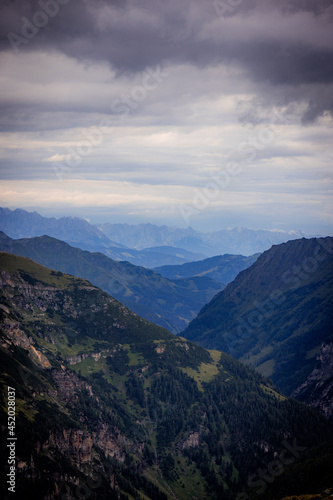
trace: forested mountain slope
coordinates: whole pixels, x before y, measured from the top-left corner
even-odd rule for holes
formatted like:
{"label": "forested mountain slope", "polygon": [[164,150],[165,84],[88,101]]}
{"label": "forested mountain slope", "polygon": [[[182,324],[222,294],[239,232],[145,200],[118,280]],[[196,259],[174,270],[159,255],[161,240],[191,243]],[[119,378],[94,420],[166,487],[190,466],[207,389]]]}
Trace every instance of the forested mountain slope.
{"label": "forested mountain slope", "polygon": [[323,342],[333,342],[333,237],[295,240],[278,245],[263,253],[253,265],[242,272],[222,292],[218,294],[202,309],[197,317],[181,335],[196,342],[207,348],[220,349],[231,354],[235,357],[254,366],[262,373],[270,377],[285,394],[289,394],[302,384],[316,365],[316,356],[320,351]]}
{"label": "forested mountain slope", "polygon": [[[268,484],[278,479],[270,464],[279,457],[281,479],[287,475],[290,466],[307,464],[305,482],[299,473],[295,494],[307,493],[308,488],[328,487],[333,475],[323,468],[318,476],[316,465],[323,455],[332,459],[327,447],[333,438],[332,427],[315,411],[297,402],[280,396],[263,377],[223,353],[208,351],[137,316],[116,300],[84,280],[47,269],[26,258],[0,253],[0,279],[1,313],[0,380],[3,397],[0,408],[2,451],[8,442],[7,395],[14,396],[16,406],[15,437],[16,470],[15,479],[16,497],[28,500],[52,500],[88,497],[92,500],[167,499],[232,499],[250,489],[258,489],[250,479],[268,466],[274,473],[269,476]],[[1,498],[13,498],[6,485],[7,465],[1,468]],[[274,499],[282,498],[284,491],[274,488]],[[264,500],[271,499],[268,485]]]}

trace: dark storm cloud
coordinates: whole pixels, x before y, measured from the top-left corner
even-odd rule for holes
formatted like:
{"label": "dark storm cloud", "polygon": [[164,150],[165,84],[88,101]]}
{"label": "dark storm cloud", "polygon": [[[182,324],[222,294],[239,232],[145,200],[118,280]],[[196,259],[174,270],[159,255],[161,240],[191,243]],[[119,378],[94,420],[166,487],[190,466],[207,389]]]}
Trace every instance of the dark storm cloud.
{"label": "dark storm cloud", "polygon": [[[57,5],[57,13],[25,43],[20,44],[19,51],[54,50],[81,61],[105,62],[120,73],[133,74],[149,66],[185,63],[194,65],[200,68],[221,64],[231,64],[240,67],[251,80],[261,86],[263,106],[276,105],[288,105],[294,102],[304,102],[308,105],[303,113],[303,121],[312,121],[326,112],[333,114],[332,92],[333,78],[333,8],[332,0],[245,0],[238,2],[230,2],[230,8],[226,9],[220,5],[228,5],[228,0],[186,0],[152,1],[127,0],[123,1],[81,0],[69,0],[61,6],[54,0],[26,1],[14,0],[3,4],[1,14],[1,50],[6,51],[13,50],[7,35],[11,32],[21,36],[25,22],[22,18],[34,21],[37,12],[43,10],[42,5]],[[279,87],[279,92],[272,90]]]}

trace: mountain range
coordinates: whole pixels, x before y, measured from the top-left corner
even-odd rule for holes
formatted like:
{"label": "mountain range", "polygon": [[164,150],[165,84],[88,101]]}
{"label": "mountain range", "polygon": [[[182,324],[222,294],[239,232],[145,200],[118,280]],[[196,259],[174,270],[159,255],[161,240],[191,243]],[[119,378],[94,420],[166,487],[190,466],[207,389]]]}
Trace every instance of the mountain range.
{"label": "mountain range", "polygon": [[93,225],[86,220],[72,217],[50,218],[43,217],[36,212],[31,213],[21,209],[11,210],[7,208],[0,208],[0,229],[13,239],[48,235],[66,242],[71,245],[86,250],[94,252],[101,252],[115,260],[127,260],[133,264],[151,268],[160,267],[166,265],[177,265],[218,255],[231,254],[250,256],[268,249],[273,245],[304,236],[298,231],[279,231],[255,230],[244,228],[225,229],[209,233],[199,232],[190,227],[186,228],[180,228],[147,224],[130,225],[126,224],[112,224],[108,223]]}
{"label": "mountain range", "polygon": [[[316,358],[320,353],[322,345],[333,343],[333,237],[321,238],[301,239],[274,246],[262,254],[250,267],[243,271],[205,306],[181,335],[207,348],[221,350],[254,367],[263,374],[270,377],[280,390],[286,395],[302,393],[296,390],[301,387],[316,367]],[[325,363],[328,378],[332,383],[331,363]]]}
{"label": "mountain range", "polygon": [[112,241],[98,228],[90,223],[86,220],[75,217],[48,218],[42,216],[36,212],[28,212],[21,209],[11,210],[7,208],[0,208],[0,229],[12,238],[16,239],[33,237],[47,235],[66,242],[72,246],[85,250],[93,252],[101,252],[114,260],[123,261],[128,261],[136,265],[151,268],[164,265],[179,264],[190,261],[199,260],[206,256],[200,253],[195,253],[185,249],[162,246],[156,246],[139,250]]}
{"label": "mountain range", "polygon": [[[128,262],[121,262],[113,260],[102,253],[93,253],[72,247],[68,244],[49,236],[45,236],[15,240],[0,232],[0,250],[31,258],[37,262],[58,271],[69,273],[75,276],[87,279],[92,283],[110,294],[135,312],[147,319],[176,333],[184,329],[200,310],[215,294],[223,289],[224,285],[208,276],[202,276],[173,280],[168,279],[147,268],[136,266]],[[244,264],[251,261],[245,260]]]}
{"label": "mountain range", "polygon": [[[333,481],[332,425],[314,410],[277,392],[267,379],[224,353],[205,349],[141,318],[110,296],[87,281],[46,268],[29,259],[6,253],[0,253],[1,322],[0,335],[0,385],[5,396],[0,403],[1,447],[11,453],[6,443],[15,448],[16,466],[14,477],[15,497],[27,500],[57,500],[80,498],[119,500],[226,499],[262,498],[280,500],[286,496],[325,492],[326,498]],[[7,485],[8,464],[1,471],[0,491],[3,499],[14,498]],[[9,439],[8,415],[9,395],[16,405],[16,424]]]}
{"label": "mountain range", "polygon": [[139,250],[141,249],[158,245],[167,245],[182,248],[194,252],[200,253],[210,257],[226,254],[238,254],[249,256],[265,250],[269,248],[274,244],[278,244],[290,240],[300,238],[305,235],[298,231],[278,231],[256,230],[245,228],[230,228],[208,233],[199,232],[190,227],[184,229],[175,227],[159,226],[148,224],[129,225],[127,224],[114,224],[107,223],[97,225],[104,233],[108,237],[119,244],[126,245]]}

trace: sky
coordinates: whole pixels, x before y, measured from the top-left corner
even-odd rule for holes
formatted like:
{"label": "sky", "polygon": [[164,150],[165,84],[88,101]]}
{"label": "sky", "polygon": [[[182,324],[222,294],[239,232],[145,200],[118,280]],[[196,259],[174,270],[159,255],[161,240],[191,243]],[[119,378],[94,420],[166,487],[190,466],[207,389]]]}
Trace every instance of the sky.
{"label": "sky", "polygon": [[299,230],[307,234],[333,234],[332,132],[333,128],[333,0],[3,0],[0,6],[0,207],[36,210],[44,216],[79,216],[94,222],[115,222],[164,224],[210,231],[239,226],[261,229]]}

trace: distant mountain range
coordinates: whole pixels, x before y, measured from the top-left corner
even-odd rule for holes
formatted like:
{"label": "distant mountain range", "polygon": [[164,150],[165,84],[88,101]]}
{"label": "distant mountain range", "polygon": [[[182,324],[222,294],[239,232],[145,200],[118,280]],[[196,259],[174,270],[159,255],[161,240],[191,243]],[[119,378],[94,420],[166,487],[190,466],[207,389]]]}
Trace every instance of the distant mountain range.
{"label": "distant mountain range", "polygon": [[[0,387],[4,398],[0,408],[0,442],[4,461],[0,471],[0,494],[2,499],[46,500],[85,499],[96,500],[187,500],[191,499],[226,500],[253,498],[262,493],[265,500],[280,500],[286,496],[320,492],[331,488],[333,455],[332,448],[333,431],[327,420],[311,408],[280,395],[264,377],[221,352],[208,351],[145,320],[87,281],[46,268],[29,259],[0,252]],[[10,471],[7,459],[15,455],[15,466]],[[11,480],[16,493],[7,491]],[[8,418],[8,414],[16,414],[16,420]]]}
{"label": "distant mountain range", "polygon": [[0,229],[13,238],[26,238],[45,235],[48,235],[67,242],[72,245],[77,246],[84,246],[86,250],[107,248],[113,246],[120,249],[122,246],[113,242],[100,230],[83,219],[69,217],[53,218],[47,218],[42,216],[36,212],[28,212],[22,209],[10,210],[7,208],[0,208]]}
{"label": "distant mountain range", "polygon": [[[316,366],[316,358],[324,344],[333,342],[333,237],[324,238],[302,239],[275,246],[261,255],[250,267],[238,274],[234,281],[212,299],[200,312],[181,335],[207,348],[222,350],[255,367],[259,371],[272,379],[279,389],[286,394],[302,394],[296,391],[307,379]],[[333,365],[326,361],[322,373]],[[328,381],[333,374],[327,373]],[[306,400],[304,393],[301,399]]]}
{"label": "distant mountain range", "polygon": [[207,276],[197,277],[175,280],[166,279],[154,271],[125,262],[117,262],[101,253],[93,253],[72,247],[67,243],[48,236],[14,240],[0,231],[0,250],[31,258],[37,262],[58,271],[65,272],[88,280],[108,293],[145,318],[176,333],[184,329],[200,310],[215,294],[223,289],[224,285]]}
{"label": "distant mountain range", "polygon": [[146,248],[143,250],[138,250],[112,241],[99,229],[83,219],[70,217],[52,218],[47,218],[42,216],[36,212],[28,212],[21,209],[11,210],[7,208],[0,208],[0,230],[12,238],[16,239],[21,238],[27,238],[45,235],[53,237],[66,242],[72,246],[93,252],[101,252],[114,260],[123,261],[128,261],[133,264],[151,268],[164,265],[179,264],[205,258],[205,254],[191,252],[191,251],[179,248],[154,246],[154,248]]}
{"label": "distant mountain range", "polygon": [[83,219],[68,217],[62,217],[58,219],[43,217],[36,212],[31,213],[21,209],[11,210],[7,208],[0,208],[0,229],[13,239],[48,235],[66,242],[73,246],[86,250],[96,252],[101,252],[115,260],[126,260],[136,265],[141,265],[150,269],[167,265],[177,265],[219,255],[229,254],[250,256],[268,249],[273,245],[302,237],[302,233],[295,231],[286,232],[282,231],[253,230],[244,228],[226,229],[217,232],[205,233],[196,231],[190,227],[186,229],[148,224],[129,225],[125,224],[106,224],[93,225]]}
{"label": "distant mountain range", "polygon": [[266,250],[274,244],[278,244],[286,241],[300,238],[304,236],[300,231],[279,231],[255,230],[244,228],[224,229],[219,231],[208,233],[199,232],[190,227],[183,229],[174,227],[160,226],[149,224],[128,225],[128,224],[107,224],[99,224],[98,228],[102,230],[107,237],[119,244],[126,245],[139,250],[144,248],[163,245],[178,247],[194,252],[200,253],[209,257],[226,254],[239,254],[247,256]]}

